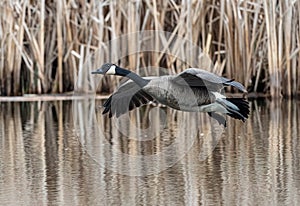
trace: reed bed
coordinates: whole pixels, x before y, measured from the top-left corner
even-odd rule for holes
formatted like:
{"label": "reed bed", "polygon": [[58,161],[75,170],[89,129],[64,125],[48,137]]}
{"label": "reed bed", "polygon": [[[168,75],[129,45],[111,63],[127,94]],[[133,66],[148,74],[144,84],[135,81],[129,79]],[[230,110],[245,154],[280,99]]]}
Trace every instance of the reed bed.
{"label": "reed bed", "polygon": [[[267,93],[273,97],[286,96],[296,96],[300,91],[299,77],[300,45],[300,2],[291,0],[277,1],[248,0],[244,1],[221,1],[215,0],[199,1],[149,0],[127,1],[123,0],[99,1],[92,0],[52,1],[23,0],[15,1],[3,1],[0,8],[0,95],[18,95],[32,93],[60,93],[70,91],[86,92],[93,91],[97,88],[98,92],[111,92],[117,85],[119,80],[114,77],[101,78],[98,83],[90,75],[90,71],[109,61],[119,64],[134,71],[139,72],[139,67],[159,67],[168,68],[171,73],[178,72],[189,66],[201,67],[237,80],[245,84],[249,92]],[[137,52],[146,40],[139,37],[139,32],[152,30],[169,32],[169,37],[162,36],[160,32],[153,32],[152,43],[155,51],[145,52]],[[112,40],[116,39],[125,34],[132,34],[123,37],[121,43]],[[191,49],[191,45],[196,45],[201,49]],[[192,44],[183,44],[183,40]]]}

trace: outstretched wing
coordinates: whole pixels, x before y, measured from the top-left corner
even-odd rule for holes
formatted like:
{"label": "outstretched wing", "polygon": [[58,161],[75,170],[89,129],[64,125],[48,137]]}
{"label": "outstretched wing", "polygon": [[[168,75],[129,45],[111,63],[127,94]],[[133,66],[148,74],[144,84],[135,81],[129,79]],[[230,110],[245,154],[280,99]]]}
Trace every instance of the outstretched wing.
{"label": "outstretched wing", "polygon": [[117,117],[128,112],[129,111],[148,103],[154,100],[152,96],[151,96],[142,89],[135,83],[133,81],[129,80],[119,87],[118,90],[109,97],[104,104],[104,110],[102,114],[109,113],[109,117],[112,117],[114,114]]}
{"label": "outstretched wing", "polygon": [[240,90],[241,91],[246,93],[247,91],[242,84],[231,79],[219,76],[215,74],[202,69],[190,68],[180,73],[173,79],[177,84],[186,85],[193,87],[207,87],[210,89],[217,90],[221,89],[225,86],[232,86]]}

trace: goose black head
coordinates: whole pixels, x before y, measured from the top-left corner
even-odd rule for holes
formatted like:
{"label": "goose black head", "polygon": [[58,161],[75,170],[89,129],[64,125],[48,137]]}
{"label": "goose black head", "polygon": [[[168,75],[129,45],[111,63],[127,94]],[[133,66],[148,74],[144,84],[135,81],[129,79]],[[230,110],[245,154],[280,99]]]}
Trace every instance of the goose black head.
{"label": "goose black head", "polygon": [[116,75],[116,70],[117,66],[114,64],[110,63],[106,63],[102,65],[101,68],[98,69],[94,71],[92,71],[92,74],[100,74],[107,75],[105,74],[110,75]]}
{"label": "goose black head", "polygon": [[126,76],[131,73],[131,72],[116,65],[111,63],[106,63],[102,65],[101,68],[98,69],[94,71],[92,71],[92,74],[98,74],[109,75],[113,75]]}

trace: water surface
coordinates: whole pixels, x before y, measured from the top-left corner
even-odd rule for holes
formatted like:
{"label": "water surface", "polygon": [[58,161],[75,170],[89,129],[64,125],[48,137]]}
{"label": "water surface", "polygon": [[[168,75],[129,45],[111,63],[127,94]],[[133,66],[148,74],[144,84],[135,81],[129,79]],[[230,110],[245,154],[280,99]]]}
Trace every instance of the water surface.
{"label": "water surface", "polygon": [[72,101],[0,103],[0,205],[203,205],[300,205],[300,166],[299,162],[300,152],[300,120],[299,101],[251,101],[251,118],[245,123],[229,119],[228,126],[225,130],[203,114],[179,112],[166,108],[145,107],[119,119],[111,119],[101,115],[101,101],[87,100]]}

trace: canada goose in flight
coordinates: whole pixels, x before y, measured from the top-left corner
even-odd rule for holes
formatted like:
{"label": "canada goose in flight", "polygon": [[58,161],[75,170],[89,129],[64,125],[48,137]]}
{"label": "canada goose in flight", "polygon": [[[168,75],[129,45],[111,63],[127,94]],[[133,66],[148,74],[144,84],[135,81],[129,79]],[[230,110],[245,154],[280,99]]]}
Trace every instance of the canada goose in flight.
{"label": "canada goose in flight", "polygon": [[116,92],[111,95],[104,104],[104,110],[102,114],[109,113],[109,117],[116,115],[117,117],[135,108],[148,103],[151,101],[156,101],[175,109],[185,111],[193,111],[206,112],[213,118],[226,127],[226,120],[221,114],[225,114],[236,119],[244,121],[248,118],[249,112],[249,103],[243,98],[229,98],[220,93],[225,86],[232,86],[245,93],[247,92],[241,83],[225,78],[201,69],[190,68],[176,75],[170,75],[155,77],[147,77],[143,78],[130,71],[110,63],[106,63],[99,69],[92,72],[92,74],[115,75],[124,76],[130,79],[130,80],[121,85]]}

